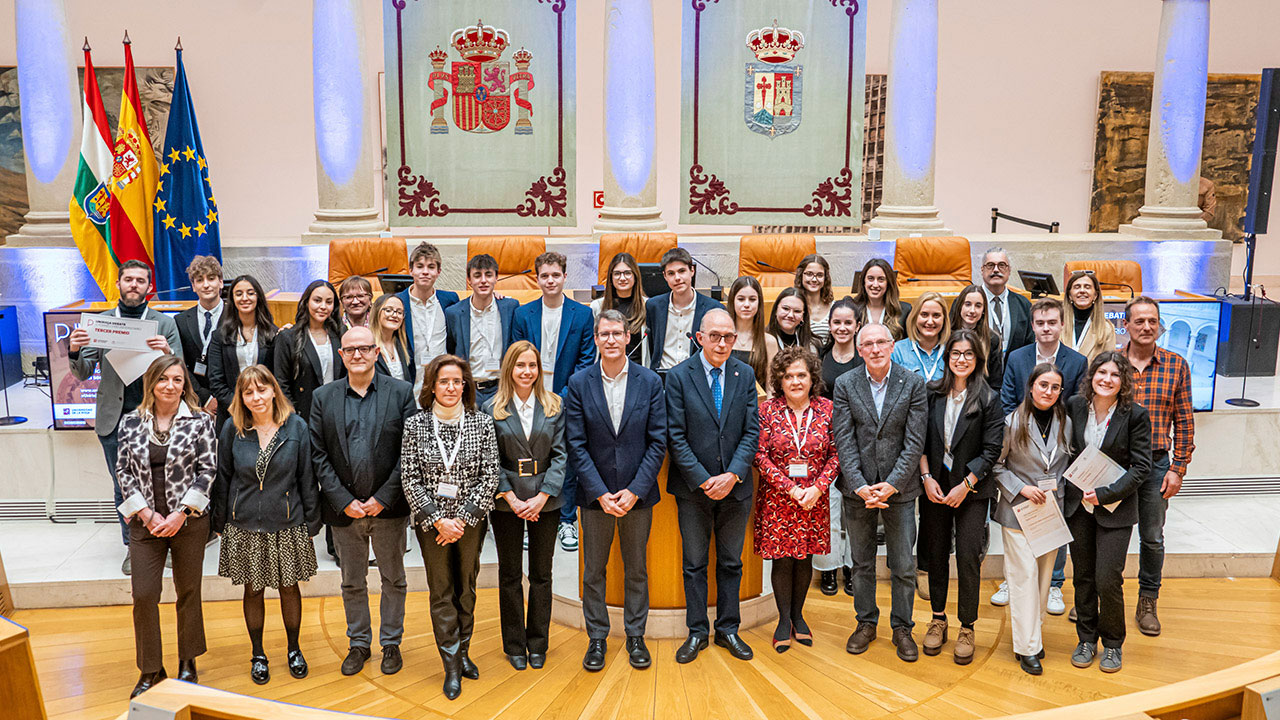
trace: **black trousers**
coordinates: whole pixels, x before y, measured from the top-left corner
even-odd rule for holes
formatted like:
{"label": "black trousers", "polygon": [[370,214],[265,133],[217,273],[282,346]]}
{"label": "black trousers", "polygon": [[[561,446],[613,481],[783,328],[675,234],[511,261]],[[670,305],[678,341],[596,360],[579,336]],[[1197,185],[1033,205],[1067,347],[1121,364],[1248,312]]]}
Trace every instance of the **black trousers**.
{"label": "black trousers", "polygon": [[1073,564],[1073,579],[1078,638],[1080,642],[1095,643],[1100,639],[1104,648],[1121,648],[1126,635],[1125,612],[1123,593],[1123,572],[1133,527],[1111,528],[1099,526],[1092,514],[1078,508],[1066,521],[1074,539],[1070,544],[1070,553]]}
{"label": "black trousers", "polygon": [[957,615],[961,625],[969,626],[976,622],[978,612],[980,577],[985,527],[990,505],[990,500],[968,497],[956,508],[922,499],[919,508],[920,517],[919,542],[920,553],[929,569],[928,576],[931,608],[934,613],[945,613],[949,589],[951,542],[954,530],[956,563],[958,579]]}
{"label": "black trousers", "polygon": [[414,527],[422,551],[430,597],[430,608],[434,635],[438,649],[445,654],[455,653],[470,640],[474,626],[474,611],[476,596],[476,580],[480,564],[480,551],[486,531],[486,522],[481,522],[475,526],[467,526],[462,537],[457,541],[442,546],[436,543],[437,531],[433,528],[427,531]]}
{"label": "black trousers", "polygon": [[[547,653],[552,601],[552,564],[558,529],[560,509],[541,512],[536,522],[529,522],[509,511],[496,510],[490,513],[498,557],[499,605],[504,652],[509,655],[543,654]],[[523,540],[526,527],[529,535],[528,562],[529,594],[526,614],[523,584]]]}
{"label": "black trousers", "polygon": [[206,645],[201,596],[204,558],[210,523],[209,515],[187,519],[176,535],[166,538],[153,536],[136,515],[129,524],[132,571],[133,618],[137,665],[141,673],[158,672],[163,666],[163,646],[158,605],[161,598],[166,555],[171,552],[173,557],[173,581],[176,593],[178,656],[180,660],[191,660],[205,653]]}
{"label": "black trousers", "polygon": [[741,559],[752,501],[724,499],[715,502],[703,495],[692,498],[676,497],[679,527],[681,532],[683,581],[686,599],[686,621],[690,634],[708,635],[710,631],[708,616],[708,577],[709,551],[713,535],[716,549],[717,612],[715,631],[731,635],[738,632],[740,621],[739,593],[743,567]]}

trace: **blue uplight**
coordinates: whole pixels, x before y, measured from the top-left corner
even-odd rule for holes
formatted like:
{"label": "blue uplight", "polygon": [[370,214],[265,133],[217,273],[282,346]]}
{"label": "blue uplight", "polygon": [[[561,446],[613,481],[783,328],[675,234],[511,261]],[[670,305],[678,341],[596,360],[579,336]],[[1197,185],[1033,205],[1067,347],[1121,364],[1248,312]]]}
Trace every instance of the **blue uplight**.
{"label": "blue uplight", "polygon": [[649,0],[614,0],[608,12],[608,27],[606,73],[606,141],[612,172],[621,190],[629,196],[639,195],[647,184],[653,164],[655,140],[655,88],[652,8]]}
{"label": "blue uplight", "polygon": [[69,80],[73,71],[69,61],[65,39],[65,22],[61,4],[42,0],[16,0],[15,12],[21,121],[24,151],[35,178],[42,183],[53,182],[64,164],[72,146],[74,99],[71,89],[76,85]]}
{"label": "blue uplight", "polygon": [[363,146],[364,83],[356,21],[350,0],[313,0],[313,101],[317,151],[325,171],[336,185],[344,185],[351,179],[356,169]]}
{"label": "blue uplight", "polygon": [[892,49],[892,71],[889,77],[889,102],[894,105],[897,118],[894,139],[894,149],[906,180],[921,181],[926,178],[933,161],[937,104],[938,36],[938,12],[936,0],[899,0],[903,5],[898,20],[901,24]]}
{"label": "blue uplight", "polygon": [[1165,9],[1173,13],[1163,59],[1163,77],[1160,101],[1161,107],[1161,134],[1170,168],[1179,183],[1189,183],[1197,177],[1200,169],[1206,99],[1210,0],[1165,0]]}

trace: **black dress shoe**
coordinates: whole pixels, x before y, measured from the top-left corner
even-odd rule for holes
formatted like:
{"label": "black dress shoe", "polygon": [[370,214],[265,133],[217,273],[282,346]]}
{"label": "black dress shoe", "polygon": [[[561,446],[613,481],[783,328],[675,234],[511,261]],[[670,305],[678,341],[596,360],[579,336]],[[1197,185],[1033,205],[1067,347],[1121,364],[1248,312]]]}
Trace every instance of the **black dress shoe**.
{"label": "black dress shoe", "polygon": [[847,566],[843,568],[843,587],[845,594],[851,597],[854,596],[853,577],[851,568]]}
{"label": "black dress shoe", "polygon": [[441,651],[444,668],[443,693],[447,699],[454,700],[461,694],[461,678],[460,661],[457,653],[447,653]]}
{"label": "black dress shoe", "polygon": [[753,657],[753,651],[737,633],[728,634],[717,632],[715,634],[715,645],[728,649],[735,658],[742,660],[751,660]]}
{"label": "black dress shoe", "polygon": [[1037,676],[1043,674],[1043,668],[1038,658],[1033,655],[1016,655],[1022,670],[1028,674]]}
{"label": "black dress shoe", "polygon": [[509,662],[515,670],[522,671],[526,669],[528,664],[526,655],[520,654],[518,655],[508,654],[506,656]]}
{"label": "black dress shoe", "polygon": [[691,634],[681,646],[676,650],[675,658],[678,663],[685,664],[691,662],[696,659],[700,651],[708,648],[709,642],[707,637],[699,634]]}
{"label": "black dress shoe", "polygon": [[381,672],[385,675],[391,675],[400,671],[403,666],[403,661],[398,645],[387,645],[382,648]]}
{"label": "black dress shoe", "polygon": [[528,656],[528,665],[534,669],[542,669],[545,663],[546,657],[545,653],[534,653],[530,652]]}
{"label": "black dress shoe", "polygon": [[361,671],[365,663],[369,658],[371,654],[369,648],[356,646],[351,646],[349,651],[341,666],[341,671],[342,675],[347,676],[355,675]]}
{"label": "black dress shoe", "polygon": [[179,680],[195,684],[198,684],[198,675],[194,658],[189,660],[181,660],[179,664],[179,672],[177,678]]}
{"label": "black dress shoe", "polygon": [[290,674],[296,679],[302,679],[308,676],[309,670],[308,664],[300,650],[290,650],[287,655],[287,663]]}
{"label": "black dress shoe", "polygon": [[630,663],[633,668],[640,669],[648,668],[651,664],[651,657],[642,636],[628,636],[626,642],[626,647],[628,654]]}
{"label": "black dress shoe", "polygon": [[824,596],[834,596],[838,591],[837,574],[835,570],[829,571],[821,571],[820,580],[820,590]]}
{"label": "black dress shoe", "polygon": [[270,675],[267,656],[257,655],[251,658],[251,678],[255,684],[262,685],[268,683],[270,679]]}
{"label": "black dress shoe", "polygon": [[158,672],[152,673],[142,673],[130,696],[131,699],[138,696],[163,680],[168,678],[165,671],[162,667]]}
{"label": "black dress shoe", "polygon": [[465,652],[459,652],[459,659],[460,673],[463,678],[474,680],[479,679],[480,676],[478,668]]}
{"label": "black dress shoe", "polygon": [[583,660],[583,667],[588,671],[594,672],[602,670],[605,665],[605,656],[607,649],[607,644],[605,639],[590,639],[586,653]]}

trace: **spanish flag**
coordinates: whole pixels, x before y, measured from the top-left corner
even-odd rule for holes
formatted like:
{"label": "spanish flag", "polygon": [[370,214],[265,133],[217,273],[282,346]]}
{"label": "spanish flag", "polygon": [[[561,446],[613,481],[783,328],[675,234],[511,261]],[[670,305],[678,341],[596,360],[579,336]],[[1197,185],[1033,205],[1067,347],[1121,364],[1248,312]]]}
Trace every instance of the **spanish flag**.
{"label": "spanish flag", "polygon": [[153,210],[158,184],[158,167],[141,108],[130,43],[126,34],[125,42],[125,76],[115,144],[113,148],[113,167],[109,188],[111,196],[110,225],[110,245],[117,262],[122,264],[129,260],[139,260],[151,266],[153,262]]}
{"label": "spanish flag", "polygon": [[84,49],[85,67],[82,147],[73,197],[69,205],[71,232],[89,270],[108,301],[114,302],[118,297],[117,283],[118,264],[110,248],[108,218],[112,201],[106,184],[110,179],[113,162],[109,126],[92,62],[87,40]]}

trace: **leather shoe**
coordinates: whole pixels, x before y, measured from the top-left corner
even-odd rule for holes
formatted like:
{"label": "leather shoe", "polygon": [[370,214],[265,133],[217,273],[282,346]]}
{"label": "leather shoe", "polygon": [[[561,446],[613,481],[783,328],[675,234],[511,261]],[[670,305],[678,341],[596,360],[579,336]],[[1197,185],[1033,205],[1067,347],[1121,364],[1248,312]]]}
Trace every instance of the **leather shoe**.
{"label": "leather shoe", "polygon": [[177,678],[179,680],[195,684],[198,684],[198,675],[194,658],[189,660],[181,660],[179,664],[179,672]]}
{"label": "leather shoe", "polygon": [[162,667],[158,672],[152,673],[142,673],[130,696],[131,699],[138,696],[163,680],[168,678],[165,671]]}
{"label": "leather shoe", "polygon": [[847,566],[843,568],[843,576],[844,580],[843,585],[843,589],[846,595],[851,597],[854,596],[853,577],[851,567]]}
{"label": "leather shoe", "polygon": [[911,630],[907,628],[896,628],[893,632],[893,636],[892,641],[896,648],[898,657],[905,662],[915,662],[918,658],[918,647],[912,636]]}
{"label": "leather shoe", "polygon": [[460,695],[461,689],[460,661],[457,653],[447,653],[440,651],[444,667],[443,693],[447,699],[454,700]]}
{"label": "leather shoe", "polygon": [[527,658],[524,654],[517,655],[511,654],[507,654],[506,657],[514,669],[518,671],[522,671],[526,669],[527,665]]}
{"label": "leather shoe", "polygon": [[867,650],[871,642],[876,638],[877,632],[876,625],[868,622],[860,622],[849,638],[846,645],[846,651],[853,655],[861,654]]}
{"label": "leather shoe", "polygon": [[369,658],[371,654],[369,649],[365,647],[351,646],[349,651],[341,666],[341,674],[345,676],[350,676],[358,673],[362,670],[365,663]]}
{"label": "leather shoe", "polygon": [[596,672],[602,670],[605,665],[605,656],[607,649],[607,644],[605,639],[589,639],[588,647],[583,660],[583,666],[586,671]]}
{"label": "leather shoe", "polygon": [[1038,658],[1033,655],[1016,655],[1022,670],[1028,674],[1037,676],[1043,674],[1043,668]]}
{"label": "leather shoe", "polygon": [[251,657],[251,678],[254,683],[260,685],[264,685],[269,682],[270,677],[268,660],[266,656],[257,655]]}
{"label": "leather shoe", "polygon": [[691,662],[696,659],[700,651],[707,649],[709,645],[707,637],[699,634],[691,634],[676,652],[675,658],[678,663],[685,664]]}
{"label": "leather shoe", "polygon": [[626,642],[626,647],[628,654],[630,663],[633,668],[640,669],[648,668],[651,664],[651,657],[642,636],[628,636]]}
{"label": "leather shoe", "polygon": [[833,570],[828,571],[821,571],[820,582],[820,590],[823,595],[828,596],[833,596],[838,592],[837,573]]}
{"label": "leather shoe", "polygon": [[1077,622],[1078,616],[1076,608],[1073,606],[1070,610],[1068,616],[1068,620],[1073,623]]}
{"label": "leather shoe", "polygon": [[391,675],[400,671],[403,666],[403,660],[398,645],[389,645],[382,648],[381,672],[385,675]]}
{"label": "leather shoe", "polygon": [[290,650],[287,655],[287,663],[290,674],[296,679],[302,679],[308,676],[309,670],[308,664],[300,650]]}
{"label": "leather shoe", "polygon": [[715,645],[728,649],[735,658],[742,660],[751,660],[753,657],[753,651],[737,633],[725,633],[715,632]]}
{"label": "leather shoe", "polygon": [[459,653],[459,662],[461,677],[473,680],[479,679],[479,672],[478,668],[465,652]]}
{"label": "leather shoe", "polygon": [[534,669],[542,669],[545,663],[546,657],[545,653],[529,653],[528,658],[528,665]]}

